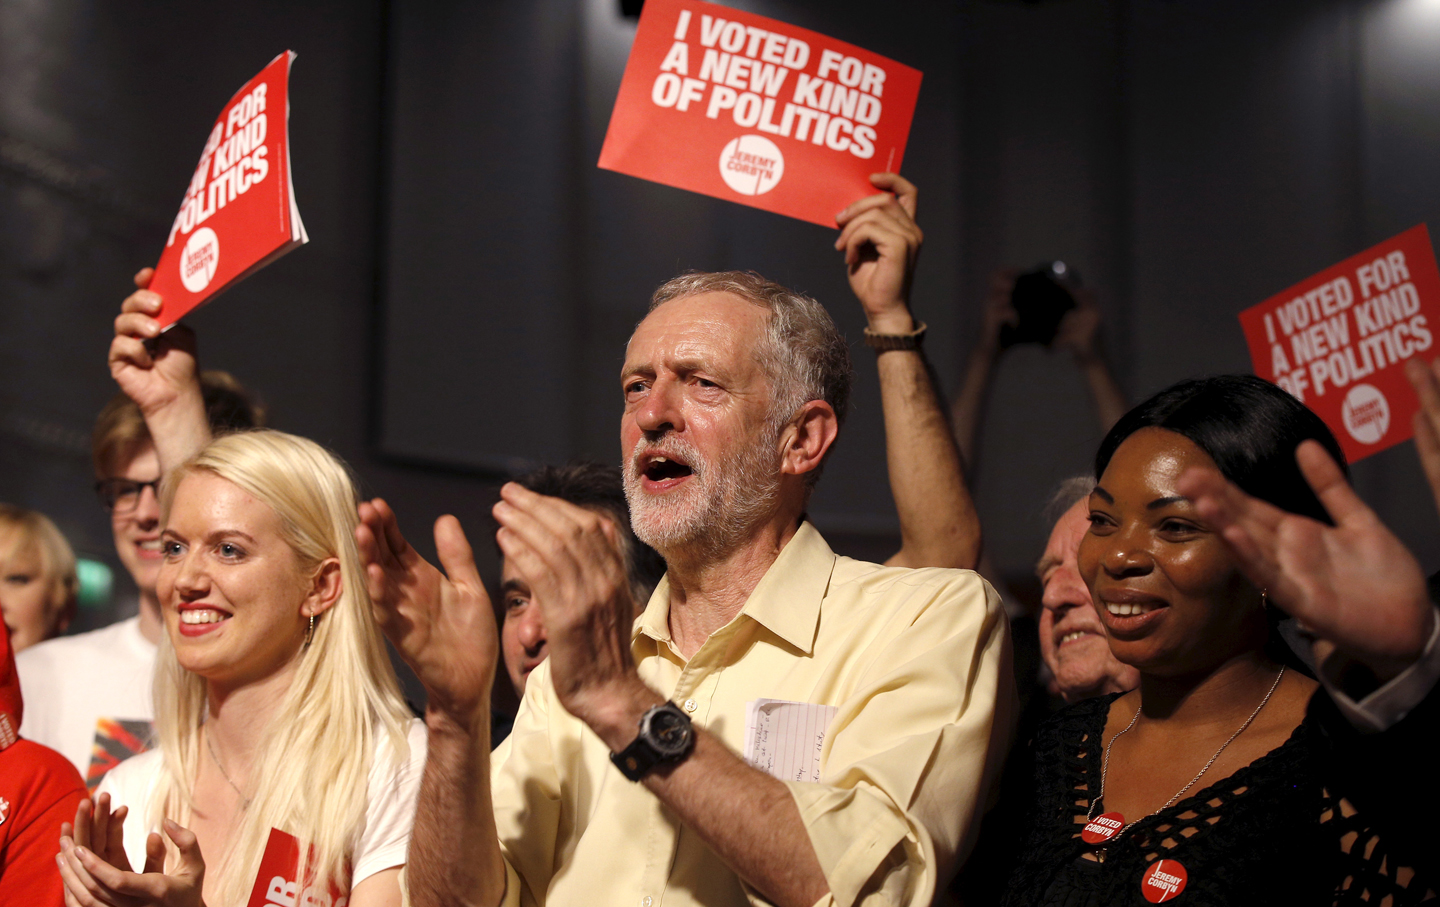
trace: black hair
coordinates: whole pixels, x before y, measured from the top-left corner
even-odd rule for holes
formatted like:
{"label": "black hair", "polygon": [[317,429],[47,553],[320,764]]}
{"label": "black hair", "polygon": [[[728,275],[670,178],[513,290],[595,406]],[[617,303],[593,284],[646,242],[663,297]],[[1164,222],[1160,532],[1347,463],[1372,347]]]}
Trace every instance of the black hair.
{"label": "black hair", "polygon": [[643,609],[649,596],[666,570],[666,563],[656,551],[636,538],[631,527],[621,471],[617,467],[582,461],[562,466],[543,466],[514,478],[516,483],[535,493],[561,499],[577,506],[604,513],[613,520],[621,538],[632,592],[637,607]]}
{"label": "black hair", "polygon": [[1099,480],[1119,445],[1141,428],[1156,427],[1178,433],[1199,446],[1215,463],[1221,473],[1246,493],[1288,511],[1334,525],[1332,520],[1305,480],[1294,457],[1299,443],[1310,438],[1320,443],[1348,477],[1348,467],[1342,449],[1325,423],[1295,397],[1269,382],[1252,375],[1224,375],[1178,382],[1138,405],[1119,420],[1102,441],[1095,459],[1095,477]]}
{"label": "black hair", "polygon": [[[1095,459],[1095,475],[1099,480],[1118,447],[1133,433],[1147,427],[1162,428],[1184,436],[1209,455],[1223,475],[1246,493],[1288,511],[1333,525],[1333,521],[1304,478],[1295,459],[1295,449],[1306,439],[1318,440],[1348,479],[1348,466],[1342,449],[1325,423],[1296,398],[1276,385],[1252,375],[1222,375],[1182,381],[1160,392],[1133,408],[1115,424],[1102,442]],[[1288,616],[1271,602],[1265,609],[1269,631],[1265,649],[1271,659],[1314,677],[1306,655],[1288,645],[1280,628]]]}

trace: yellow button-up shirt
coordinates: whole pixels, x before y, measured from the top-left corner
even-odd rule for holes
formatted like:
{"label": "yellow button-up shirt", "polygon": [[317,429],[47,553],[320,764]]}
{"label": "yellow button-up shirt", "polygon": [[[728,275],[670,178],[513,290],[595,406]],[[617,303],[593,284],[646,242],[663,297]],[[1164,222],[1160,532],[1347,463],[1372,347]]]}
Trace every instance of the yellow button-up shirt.
{"label": "yellow button-up shirt", "polygon": [[[969,570],[887,568],[835,555],[809,522],[803,524],[762,579],[737,618],[711,636],[688,662],[674,649],[668,627],[669,584],[663,580],[634,626],[632,652],[645,683],[684,707],[695,722],[739,753],[745,743],[746,703],[761,698],[827,704],[838,708],[823,741],[819,783],[787,781],[831,890],[821,904],[928,905],[956,860],[966,853],[1011,730],[1013,690],[1006,622],[994,589]],[[513,732],[493,755],[493,795],[497,825],[508,874],[506,904],[613,905],[617,907],[691,907],[766,903],[643,785],[630,782],[610,763],[608,746],[559,705],[546,662],[532,674]]]}

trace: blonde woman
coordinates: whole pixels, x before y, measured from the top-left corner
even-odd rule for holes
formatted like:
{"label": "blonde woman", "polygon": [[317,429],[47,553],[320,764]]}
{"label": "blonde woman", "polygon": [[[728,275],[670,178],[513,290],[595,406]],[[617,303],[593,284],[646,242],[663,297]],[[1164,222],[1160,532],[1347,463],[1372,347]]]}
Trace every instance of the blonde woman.
{"label": "blonde woman", "polygon": [[[158,748],[126,761],[108,775],[93,806],[83,803],[72,836],[61,837],[60,871],[71,905],[181,904],[238,907],[247,903],[273,828],[295,836],[316,900],[297,892],[295,902],[376,907],[400,903],[399,870],[404,863],[424,753],[424,726],[409,715],[372,615],[355,544],[356,492],[346,469],[314,442],[270,430],[223,436],[167,474],[162,496],[163,556],[157,588],[165,625],[155,684]],[[294,881],[302,876],[293,861],[283,874]]]}
{"label": "blonde woman", "polygon": [[0,503],[0,615],[9,631],[12,650],[17,653],[64,631],[75,615],[78,585],[74,552],[53,522],[42,513]]}

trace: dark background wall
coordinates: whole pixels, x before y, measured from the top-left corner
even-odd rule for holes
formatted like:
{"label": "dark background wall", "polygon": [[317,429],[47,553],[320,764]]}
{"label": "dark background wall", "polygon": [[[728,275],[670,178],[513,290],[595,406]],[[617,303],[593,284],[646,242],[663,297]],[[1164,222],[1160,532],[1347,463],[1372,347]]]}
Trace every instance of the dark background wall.
{"label": "dark background wall", "polygon": [[[273,425],[325,442],[356,466],[370,493],[387,495],[422,548],[433,517],[451,511],[483,538],[496,478],[529,462],[582,456],[618,462],[616,373],[626,338],[654,285],[686,268],[749,267],[820,297],[853,339],[863,324],[827,230],[594,168],[634,26],[615,0],[539,0],[521,3],[254,0],[197,14],[193,3],[0,0],[0,498],[50,512],[85,555],[113,562],[106,519],[89,495],[88,425],[113,388],[103,363],[112,320],[135,269],[154,260],[211,121],[235,88],[284,48],[295,49],[291,131],[297,199],[313,241],[194,316],[205,365],[233,370],[269,403]],[[1440,212],[1440,3],[1430,0],[1356,2],[1108,0],[909,2],[877,10],[873,2],[750,0],[731,4],[837,36],[919,68],[926,76],[904,169],[920,186],[927,243],[914,300],[937,369],[951,391],[972,343],[989,271],[1059,257],[1076,264],[1102,297],[1108,352],[1132,400],[1188,375],[1249,369],[1235,313],[1324,266]],[[1054,481],[1085,468],[1101,434],[1073,366],[1060,354],[1020,348],[1001,360],[975,471],[991,554],[1002,573],[1025,574],[1044,542],[1037,513]],[[897,545],[872,360],[857,343],[857,408],[813,506],[815,519],[845,553],[882,558]],[[1439,526],[1408,444],[1356,465],[1355,483],[1430,569],[1440,568]]]}

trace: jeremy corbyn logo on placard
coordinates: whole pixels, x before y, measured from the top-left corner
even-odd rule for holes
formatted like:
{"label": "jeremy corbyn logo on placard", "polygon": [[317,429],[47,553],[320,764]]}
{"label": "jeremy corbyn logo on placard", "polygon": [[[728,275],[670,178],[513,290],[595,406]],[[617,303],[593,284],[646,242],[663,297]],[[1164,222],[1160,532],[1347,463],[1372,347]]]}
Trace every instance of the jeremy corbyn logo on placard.
{"label": "jeremy corbyn logo on placard", "polygon": [[730,188],[744,195],[759,195],[769,191],[779,182],[784,172],[784,158],[779,148],[772,142],[759,135],[748,135],[731,140],[725,147],[720,158],[721,176]]}
{"label": "jeremy corbyn logo on placard", "polygon": [[194,232],[184,246],[180,267],[180,275],[184,287],[192,293],[198,293],[206,288],[214,278],[219,258],[218,238],[214,231],[207,227],[201,227]]}
{"label": "jeremy corbyn logo on placard", "polygon": [[1384,436],[1389,427],[1390,415],[1388,403],[1383,393],[1370,384],[1358,384],[1349,391],[1342,406],[1342,415],[1346,429],[1354,439],[1364,444],[1375,444]]}

